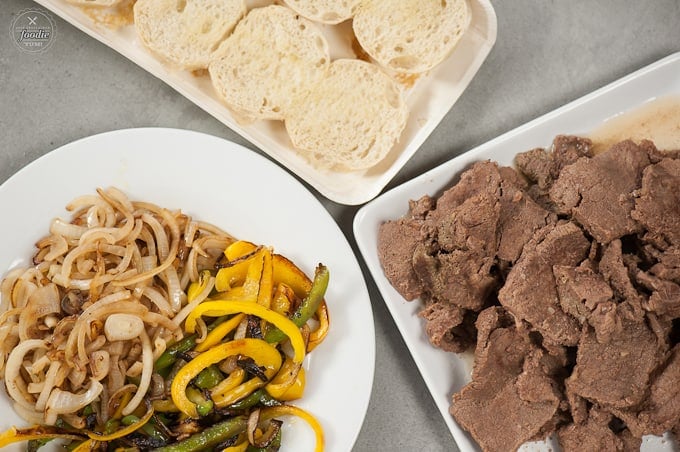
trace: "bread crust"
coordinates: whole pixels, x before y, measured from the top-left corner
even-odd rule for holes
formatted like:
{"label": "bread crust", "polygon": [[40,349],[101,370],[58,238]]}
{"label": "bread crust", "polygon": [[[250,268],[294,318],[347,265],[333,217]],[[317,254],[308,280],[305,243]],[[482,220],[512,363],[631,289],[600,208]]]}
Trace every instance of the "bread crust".
{"label": "bread crust", "polygon": [[209,73],[216,92],[228,107],[240,116],[253,120],[258,119],[282,120],[299,98],[304,97],[309,89],[325,76],[330,62],[329,46],[324,36],[315,24],[284,6],[271,5],[252,9],[239,24],[220,50],[221,56],[209,65]]}
{"label": "bread crust", "polygon": [[443,61],[453,50],[469,26],[471,13],[466,0],[368,0],[362,3],[353,20],[353,29],[360,45],[377,63],[396,72],[414,74],[427,72]]}
{"label": "bread crust", "polygon": [[177,68],[191,70],[205,69],[218,51],[221,44],[229,35],[246,12],[245,0],[137,0],[133,8],[135,28],[140,41],[153,53],[164,61]]}

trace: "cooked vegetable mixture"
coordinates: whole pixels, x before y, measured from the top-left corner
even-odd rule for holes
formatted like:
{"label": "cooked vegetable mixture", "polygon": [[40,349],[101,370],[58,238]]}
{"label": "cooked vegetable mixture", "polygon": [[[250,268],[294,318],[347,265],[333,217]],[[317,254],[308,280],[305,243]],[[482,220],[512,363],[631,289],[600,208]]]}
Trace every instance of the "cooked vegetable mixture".
{"label": "cooked vegetable mixture", "polygon": [[323,429],[313,415],[289,403],[303,396],[306,381],[305,356],[323,341],[329,329],[329,313],[324,297],[329,280],[328,268],[319,263],[311,279],[290,260],[268,247],[238,240],[214,226],[147,202],[130,201],[119,189],[111,188],[73,200],[66,208],[73,213],[70,222],[55,218],[50,225],[50,234],[37,243],[32,267],[11,269],[1,283],[0,330],[0,372],[16,412],[33,427],[12,429],[0,434],[0,447],[27,440],[30,451],[59,438],[73,451],[122,450],[195,451],[213,449],[228,451],[276,451],[281,446],[283,421],[293,415],[306,421],[316,435],[316,452],[324,449]]}

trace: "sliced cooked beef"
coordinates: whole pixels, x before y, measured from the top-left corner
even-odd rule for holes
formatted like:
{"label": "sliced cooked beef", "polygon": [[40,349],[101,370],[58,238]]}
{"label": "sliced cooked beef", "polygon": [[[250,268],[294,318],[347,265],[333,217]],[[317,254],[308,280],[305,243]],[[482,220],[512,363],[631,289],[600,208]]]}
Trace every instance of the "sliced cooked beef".
{"label": "sliced cooked beef", "polygon": [[442,216],[448,216],[451,211],[462,204],[469,198],[483,192],[496,196],[500,196],[500,186],[501,176],[498,170],[498,165],[490,161],[482,161],[475,164],[461,174],[460,180],[454,185],[441,194],[436,201],[436,207],[428,216],[428,223],[436,230],[438,222]]}
{"label": "sliced cooked beef", "polygon": [[613,416],[609,413],[598,408],[593,408],[589,413],[586,421],[579,423],[573,423],[561,428],[558,432],[558,440],[563,452],[598,452],[603,451],[620,452],[639,451],[641,440],[633,438],[629,431],[625,429],[619,432],[615,432],[610,426],[613,420]]}
{"label": "sliced cooked beef", "polygon": [[525,245],[524,250],[516,264],[509,272],[505,284],[498,293],[498,298],[502,305],[519,318],[528,322],[546,338],[555,343],[565,345],[576,345],[579,339],[580,329],[578,321],[562,309],[560,302],[552,269],[555,265],[577,266],[586,257],[590,248],[590,244],[579,227],[570,222],[565,222],[552,227],[547,227],[548,231],[541,240],[532,239]]}
{"label": "sliced cooked beef", "polygon": [[477,322],[478,340],[472,381],[454,396],[450,411],[460,425],[467,429],[485,451],[502,451],[515,450],[526,441],[535,437],[554,417],[560,404],[559,392],[552,377],[544,373],[540,364],[543,351],[530,341],[529,336],[512,322],[511,317],[501,309],[494,307],[481,312]]}
{"label": "sliced cooked beef", "polygon": [[518,154],[514,160],[519,170],[530,180],[536,183],[537,187],[542,190],[548,190],[554,181],[559,175],[563,168],[575,162],[581,157],[592,157],[592,142],[588,139],[580,137],[567,135],[559,135],[554,139],[550,150],[538,148]]}
{"label": "sliced cooked beef", "polygon": [[380,262],[386,277],[397,291],[407,300],[412,300],[422,295],[424,287],[418,278],[411,263],[415,249],[420,242],[420,233],[421,221],[408,218],[403,218],[398,220],[385,222],[380,226],[377,245]]}
{"label": "sliced cooked beef", "polygon": [[680,345],[675,347],[663,369],[654,380],[651,385],[648,397],[641,406],[635,409],[623,410],[618,410],[617,415],[626,423],[633,434],[638,437],[646,435],[661,435],[675,426],[680,424],[680,378]]}
{"label": "sliced cooked beef", "polygon": [[571,266],[555,265],[553,269],[560,304],[563,310],[575,318],[582,324],[586,321],[597,305],[611,300],[613,296],[613,291],[600,274],[596,273],[587,265],[575,267]]}
{"label": "sliced cooked beef", "polygon": [[428,296],[438,301],[444,301],[465,309],[479,310],[484,306],[493,290],[498,283],[497,278],[492,274],[493,258],[483,258],[469,252],[458,250],[448,253],[439,253],[432,256],[426,246],[418,245],[413,256],[413,268],[421,284],[428,288]]}
{"label": "sliced cooked beef", "polygon": [[420,311],[418,315],[426,320],[425,331],[432,345],[446,351],[461,353],[467,350],[475,344],[476,334],[471,315],[467,311],[448,302],[432,302],[427,304],[425,308]]}
{"label": "sliced cooked beef", "polygon": [[417,314],[423,319],[425,333],[435,348],[458,353],[475,347],[472,381],[453,397],[450,412],[485,451],[515,450],[526,441],[540,440],[556,431],[563,451],[639,451],[641,435],[680,431],[680,223],[680,152],[662,153],[650,142],[624,141],[593,157],[589,140],[571,136],[557,136],[549,149],[534,149],[516,156],[517,170],[488,161],[476,163],[463,172],[459,181],[436,198],[428,196],[409,202],[409,212],[404,218],[384,223],[379,230],[378,251],[386,277],[406,299],[420,298],[425,307]]}
{"label": "sliced cooked beef", "polygon": [[635,199],[635,207],[631,216],[644,226],[648,231],[661,237],[670,245],[680,246],[680,188],[680,160],[667,158],[645,168],[642,179],[642,186],[639,197]]}
{"label": "sliced cooked beef", "polygon": [[650,163],[649,155],[645,150],[631,141],[623,141],[607,151],[592,158],[581,158],[574,163],[564,168],[550,189],[550,198],[556,205],[560,213],[570,215],[578,222],[600,243],[607,243],[623,236],[641,231],[641,225],[630,216],[634,206],[634,195],[641,185],[642,172]]}
{"label": "sliced cooked beef", "polygon": [[497,255],[499,259],[512,263],[518,259],[524,246],[537,230],[556,222],[557,216],[537,204],[526,192],[526,188],[519,182],[517,173],[510,168],[501,168],[502,174],[502,193],[500,197],[501,207],[499,221],[499,237]]}
{"label": "sliced cooked beef", "polygon": [[651,294],[646,304],[647,309],[661,316],[666,316],[671,319],[680,318],[680,286],[674,282],[663,279],[654,275],[641,272],[637,272],[636,279],[651,292]]}
{"label": "sliced cooked beef", "polygon": [[584,328],[582,337],[578,344],[577,361],[572,374],[566,381],[567,388],[582,397],[603,406],[623,408],[637,405],[646,397],[651,376],[661,363],[663,348],[654,332],[648,327],[646,322],[620,318],[621,328],[612,334],[610,342],[604,343],[599,342],[593,329],[589,327]]}
{"label": "sliced cooked beef", "polygon": [[658,255],[658,260],[650,267],[650,272],[660,278],[680,284],[680,246],[675,246],[667,249],[662,253]]}

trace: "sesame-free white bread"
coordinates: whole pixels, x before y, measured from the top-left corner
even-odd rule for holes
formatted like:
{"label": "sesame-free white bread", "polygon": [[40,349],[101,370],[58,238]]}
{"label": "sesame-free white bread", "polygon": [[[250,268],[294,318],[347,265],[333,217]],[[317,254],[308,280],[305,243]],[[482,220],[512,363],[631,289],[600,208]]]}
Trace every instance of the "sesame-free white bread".
{"label": "sesame-free white bread", "polygon": [[215,90],[226,105],[240,116],[252,120],[261,119],[282,120],[295,102],[326,74],[330,61],[329,45],[322,33],[315,24],[297,14],[286,6],[271,5],[250,10],[220,49],[221,57],[211,62],[208,69]]}
{"label": "sesame-free white bread", "polygon": [[178,68],[190,70],[206,69],[219,47],[246,13],[246,6],[244,0],[137,0],[134,6],[134,22],[137,33],[142,43],[155,54]]}
{"label": "sesame-free white bread", "polygon": [[358,7],[362,0],[284,0],[285,4],[303,16],[311,20],[322,23],[331,24],[337,24],[353,17]]}
{"label": "sesame-free white bread", "polygon": [[466,0],[365,0],[355,15],[353,21],[353,28],[358,41],[362,48],[378,63],[397,72],[414,74],[426,72],[442,62],[451,52],[469,26],[471,16],[469,7]]}
{"label": "sesame-free white bread", "polygon": [[285,125],[294,147],[309,159],[312,165],[321,168],[345,170],[359,170],[372,167],[383,159],[397,142],[405,126],[408,114],[401,87],[378,66],[361,60],[353,59],[339,59],[332,62],[327,76],[315,88],[286,118]]}

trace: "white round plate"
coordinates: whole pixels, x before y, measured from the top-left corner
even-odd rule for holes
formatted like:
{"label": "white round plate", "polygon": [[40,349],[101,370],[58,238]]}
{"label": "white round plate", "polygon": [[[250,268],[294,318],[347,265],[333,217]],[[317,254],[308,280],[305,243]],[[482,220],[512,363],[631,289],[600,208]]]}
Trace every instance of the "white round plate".
{"label": "white round plate", "polygon": [[[366,413],[373,381],[375,350],[374,326],[369,295],[358,262],[345,237],[333,219],[313,195],[287,172],[265,158],[237,144],[212,136],[183,130],[156,128],[142,128],[115,131],[84,138],[52,151],[25,167],[0,186],[0,207],[3,219],[0,223],[0,275],[19,265],[27,265],[34,251],[34,243],[48,232],[50,220],[55,217],[70,218],[64,206],[78,195],[94,193],[98,187],[116,186],[134,200],[144,200],[172,209],[179,209],[197,219],[215,224],[238,238],[272,246],[275,251],[292,259],[311,276],[317,263],[324,263],[330,270],[331,278],[326,297],[332,325],[326,340],[309,355],[305,396],[295,404],[314,414],[323,425],[327,452],[346,452],[352,449]],[[303,420],[293,419],[285,429],[283,451],[313,451],[314,436]],[[4,390],[0,397],[0,429],[25,424],[12,410]],[[12,450],[23,450],[20,445]]]}

